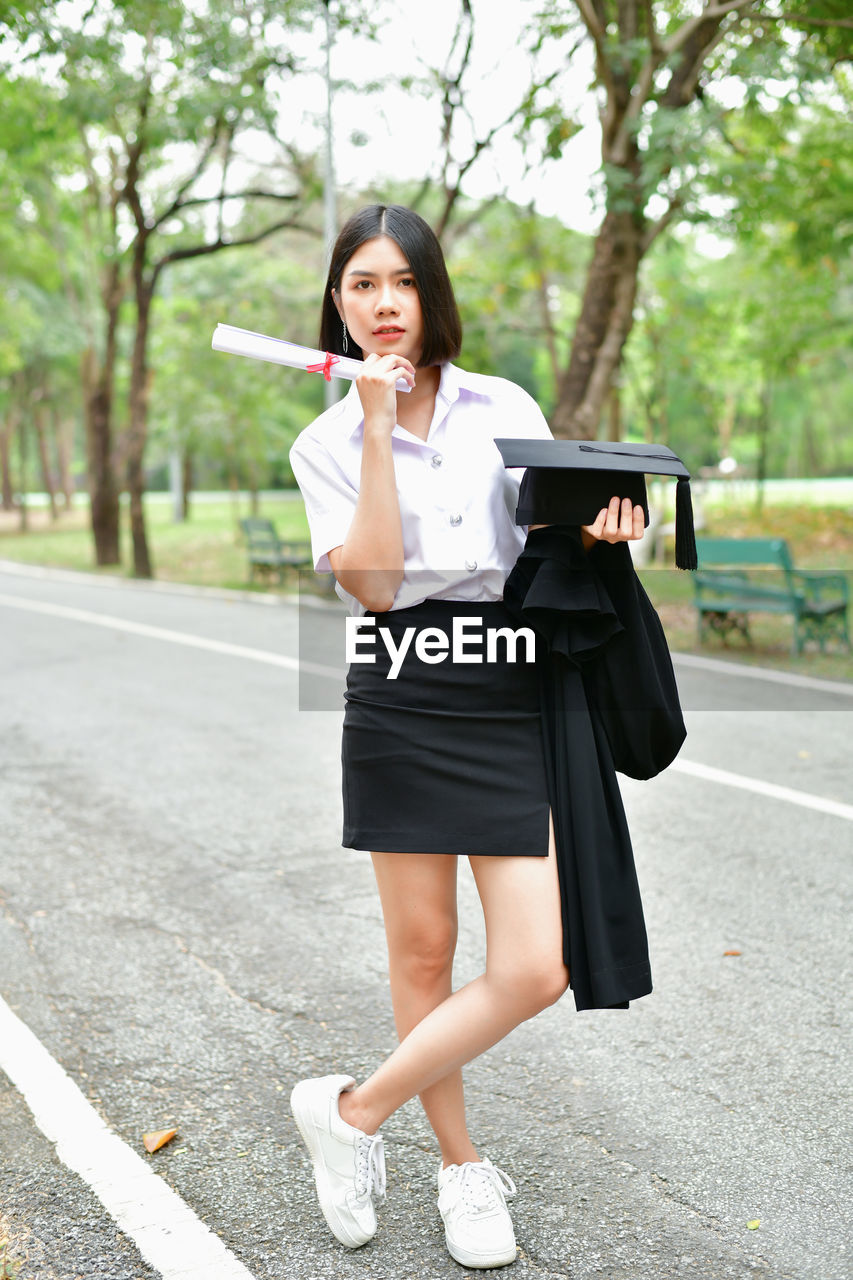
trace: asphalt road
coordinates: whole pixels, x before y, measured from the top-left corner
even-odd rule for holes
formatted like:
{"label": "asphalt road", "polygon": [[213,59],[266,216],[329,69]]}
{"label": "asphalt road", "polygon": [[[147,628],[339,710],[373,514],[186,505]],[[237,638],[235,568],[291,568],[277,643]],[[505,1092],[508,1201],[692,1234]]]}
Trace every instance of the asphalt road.
{"label": "asphalt road", "polygon": [[[120,1136],[138,1152],[143,1131],[177,1125],[180,1137],[147,1161],[259,1280],[448,1277],[466,1274],[446,1254],[434,1200],[436,1148],[415,1101],[384,1126],[390,1191],[376,1239],[355,1254],[336,1246],[322,1221],[286,1097],[297,1078],[336,1070],[363,1076],[393,1047],[383,930],[368,856],[339,848],[339,711],[300,710],[297,674],[242,652],[212,650],[0,601],[0,992]],[[626,1012],[575,1013],[569,996],[465,1070],[472,1129],[484,1152],[512,1174],[520,1190],[512,1208],[520,1249],[515,1277],[628,1280],[846,1280],[850,1277],[849,912],[853,826],[847,818],[672,771],[657,780],[623,786],[646,907],[656,991]],[[690,731],[683,758],[849,805],[853,802],[853,697],[692,667],[682,672]],[[23,1099],[0,1072],[0,1208],[25,1280],[138,1280],[156,1275],[35,1125]],[[299,615],[295,606],[0,568],[0,598],[74,609],[287,658],[299,653]],[[475,893],[466,867],[457,980],[480,971],[483,944]],[[335,665],[335,645],[313,611],[307,646],[316,662]]]}

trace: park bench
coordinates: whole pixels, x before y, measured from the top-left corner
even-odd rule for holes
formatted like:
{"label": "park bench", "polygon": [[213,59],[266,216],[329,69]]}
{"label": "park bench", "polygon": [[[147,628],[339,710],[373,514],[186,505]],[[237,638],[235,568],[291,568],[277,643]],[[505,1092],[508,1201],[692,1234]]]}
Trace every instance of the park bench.
{"label": "park bench", "polygon": [[780,538],[696,538],[698,569],[694,576],[694,600],[698,613],[699,643],[703,641],[709,629],[725,638],[735,630],[751,643],[747,615],[756,612],[791,615],[793,619],[792,653],[800,654],[806,640],[815,639],[823,653],[826,640],[836,636],[850,649],[847,620],[848,584],[844,574],[795,570],[787,541]]}
{"label": "park bench", "polygon": [[274,523],[268,519],[254,518],[240,519],[240,525],[245,537],[249,563],[249,582],[254,581],[256,571],[268,578],[275,572],[279,582],[283,582],[283,572],[286,568],[307,569],[312,567],[311,543],[307,541],[283,541],[278,537]]}

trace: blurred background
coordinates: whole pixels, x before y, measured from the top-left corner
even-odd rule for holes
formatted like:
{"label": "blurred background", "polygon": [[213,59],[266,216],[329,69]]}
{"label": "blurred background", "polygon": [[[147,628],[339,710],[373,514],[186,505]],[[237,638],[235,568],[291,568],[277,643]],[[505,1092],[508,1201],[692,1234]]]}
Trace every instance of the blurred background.
{"label": "blurred background", "polygon": [[[618,0],[522,0],[505,7],[476,1],[202,0],[176,6],[142,0],[65,0],[54,4],[0,3],[0,559],[242,588],[249,574],[242,519],[269,517],[282,538],[304,545],[308,528],[287,459],[290,443],[324,405],[323,379],[210,351],[212,328],[221,321],[315,346],[330,239],[348,214],[367,201],[401,202],[419,210],[441,236],[464,319],[463,367],[513,378],[538,399],[558,436],[656,441],[674,448],[691,468],[700,533],[786,537],[798,567],[853,570],[853,25],[848,0]],[[655,573],[652,588],[674,645],[695,646],[689,575]],[[746,658],[789,664],[789,621],[758,618]],[[649,565],[671,562],[670,491],[655,491]],[[850,652],[805,655],[817,673],[850,674]],[[252,589],[269,589],[268,575],[253,575]]]}

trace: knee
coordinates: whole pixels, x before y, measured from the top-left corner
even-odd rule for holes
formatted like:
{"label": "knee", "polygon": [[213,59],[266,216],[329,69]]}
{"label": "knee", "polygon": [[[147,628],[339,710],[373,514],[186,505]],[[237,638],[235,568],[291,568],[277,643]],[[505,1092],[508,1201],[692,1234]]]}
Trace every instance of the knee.
{"label": "knee", "polygon": [[569,985],[569,973],[562,961],[548,956],[536,956],[521,960],[510,974],[505,975],[501,985],[507,990],[507,994],[519,1005],[524,1018],[528,1018],[554,1004],[563,996]]}
{"label": "knee", "polygon": [[423,922],[402,934],[391,947],[389,955],[393,975],[415,989],[428,990],[437,984],[445,982],[452,968],[457,938],[456,919],[442,917],[438,918],[433,917],[429,922]]}
{"label": "knee", "polygon": [[552,963],[540,974],[541,984],[539,988],[541,999],[541,1008],[546,1008],[558,1002],[568,989],[570,980],[568,968],[561,961],[556,964]]}

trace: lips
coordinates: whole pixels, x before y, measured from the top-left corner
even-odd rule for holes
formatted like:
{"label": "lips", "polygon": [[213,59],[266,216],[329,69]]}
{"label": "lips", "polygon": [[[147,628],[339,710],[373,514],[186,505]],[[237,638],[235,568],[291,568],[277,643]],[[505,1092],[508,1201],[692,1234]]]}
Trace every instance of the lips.
{"label": "lips", "polygon": [[405,331],[404,329],[397,327],[382,327],[373,331],[373,336],[382,337],[392,337],[402,335]]}

